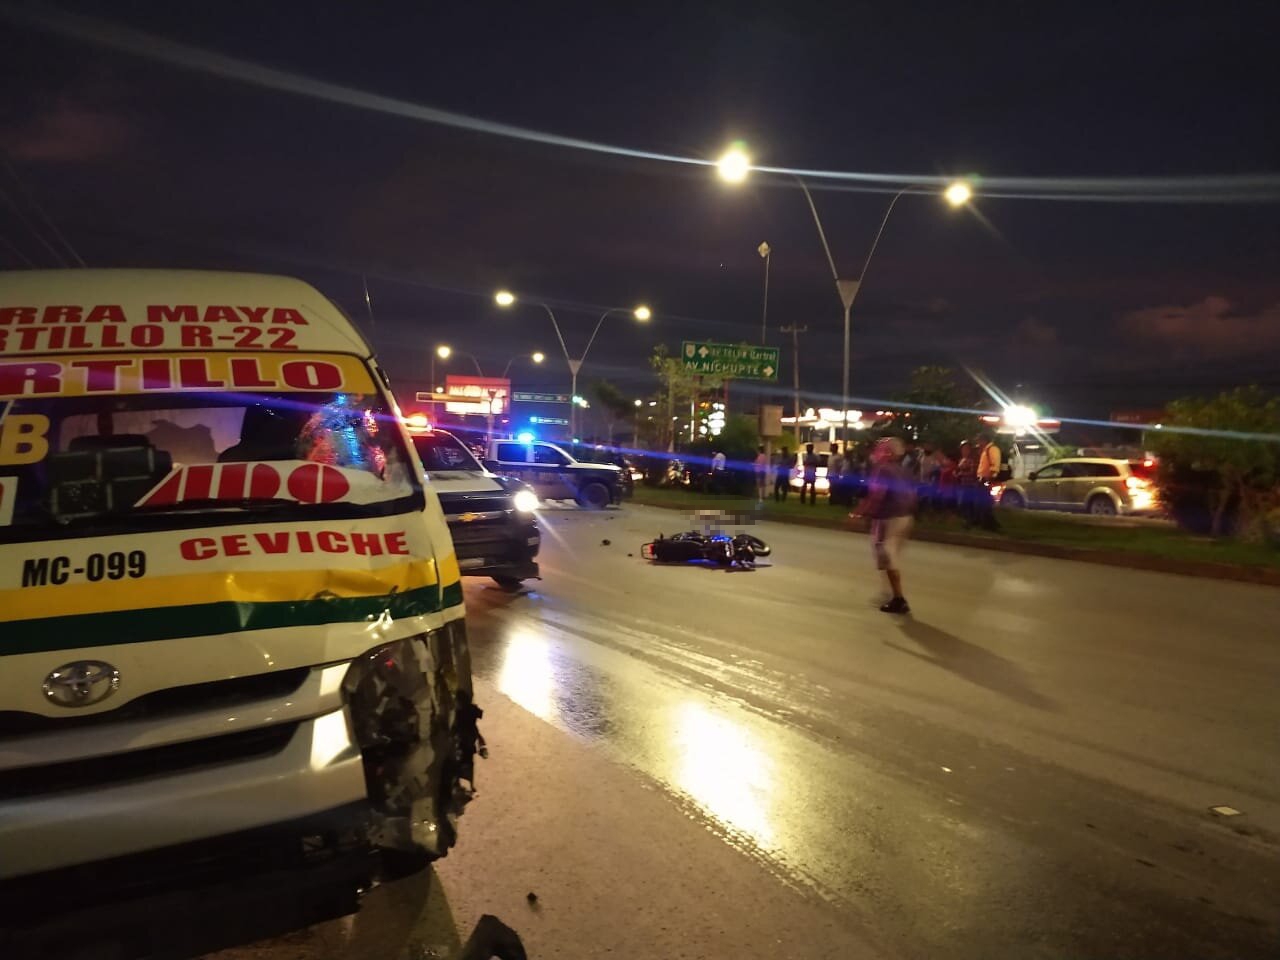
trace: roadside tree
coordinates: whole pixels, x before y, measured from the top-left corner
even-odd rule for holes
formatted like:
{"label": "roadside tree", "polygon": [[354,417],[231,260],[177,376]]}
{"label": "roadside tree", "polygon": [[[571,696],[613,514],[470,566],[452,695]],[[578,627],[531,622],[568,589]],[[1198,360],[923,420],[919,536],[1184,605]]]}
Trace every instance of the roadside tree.
{"label": "roadside tree", "polygon": [[[1250,540],[1274,537],[1278,531],[1267,529],[1267,515],[1275,506],[1280,475],[1280,441],[1242,437],[1237,434],[1280,436],[1280,399],[1256,387],[1243,387],[1208,398],[1187,398],[1170,403],[1163,429],[1147,432],[1147,445],[1161,457],[1160,483],[1162,495],[1177,520],[1185,526],[1196,527],[1197,510],[1208,518],[1208,530],[1214,537],[1234,533]],[[1169,430],[1173,426],[1189,428],[1189,432]]]}

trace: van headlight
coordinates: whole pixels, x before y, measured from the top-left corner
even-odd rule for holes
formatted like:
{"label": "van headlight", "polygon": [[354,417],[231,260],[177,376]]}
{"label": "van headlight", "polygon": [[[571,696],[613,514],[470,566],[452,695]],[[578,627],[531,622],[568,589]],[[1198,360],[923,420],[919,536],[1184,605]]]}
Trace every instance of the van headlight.
{"label": "van headlight", "polygon": [[529,490],[519,490],[513,496],[513,505],[516,511],[527,513],[533,513],[537,509],[539,502],[536,494]]}

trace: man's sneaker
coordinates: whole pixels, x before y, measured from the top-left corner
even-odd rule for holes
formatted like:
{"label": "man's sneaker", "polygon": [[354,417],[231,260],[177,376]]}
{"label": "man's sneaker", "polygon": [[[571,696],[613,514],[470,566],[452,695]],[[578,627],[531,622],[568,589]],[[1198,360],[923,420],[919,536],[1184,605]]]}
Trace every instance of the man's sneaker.
{"label": "man's sneaker", "polygon": [[906,614],[910,612],[909,606],[904,598],[899,596],[891,599],[878,608],[883,612],[894,614]]}

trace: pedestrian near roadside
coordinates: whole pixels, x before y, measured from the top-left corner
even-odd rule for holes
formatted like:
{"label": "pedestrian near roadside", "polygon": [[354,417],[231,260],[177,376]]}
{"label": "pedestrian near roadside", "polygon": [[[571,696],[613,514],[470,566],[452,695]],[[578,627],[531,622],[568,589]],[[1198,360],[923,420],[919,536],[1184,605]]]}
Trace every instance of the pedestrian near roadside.
{"label": "pedestrian near roadside", "polygon": [[850,505],[845,503],[845,484],[844,477],[846,460],[838,443],[832,443],[828,460],[828,470],[827,474],[829,495],[829,503],[833,505]]}
{"label": "pedestrian near roadside", "polygon": [[891,598],[879,608],[883,613],[906,614],[911,611],[902,590],[901,558],[903,547],[912,527],[916,500],[915,482],[901,465],[905,446],[899,438],[885,437],[877,444],[872,456],[872,469],[868,484],[868,494],[850,516],[866,516],[871,522],[871,544],[877,568],[884,573],[891,593]]}
{"label": "pedestrian near roadside", "polygon": [[918,466],[918,492],[920,509],[936,508],[938,499],[938,484],[941,467],[939,456],[931,445],[925,445],[922,449]]}
{"label": "pedestrian near roadside", "polygon": [[774,466],[775,470],[774,479],[774,500],[778,502],[785,502],[789,491],[791,474],[791,456],[787,447],[783,447],[775,457]]}
{"label": "pedestrian near roadside", "polygon": [[762,505],[768,493],[770,468],[770,460],[764,445],[759,445],[757,454],[754,461],[754,474],[757,496],[757,506]]}
{"label": "pedestrian near roadside", "polygon": [[1000,448],[993,442],[990,434],[982,433],[975,438],[975,444],[978,450],[975,469],[977,484],[974,490],[974,507],[973,518],[975,523],[985,529],[992,531],[998,530],[999,526],[994,513],[994,503],[991,493],[991,487],[997,480],[1000,473],[1002,456]]}
{"label": "pedestrian near roadside", "polygon": [[959,456],[953,471],[953,478],[955,486],[955,507],[966,523],[971,523],[973,515],[973,493],[977,483],[976,476],[976,460],[972,443],[966,440],[961,442],[959,449]]}
{"label": "pedestrian near roadside", "polygon": [[806,491],[809,496],[809,502],[811,506],[816,505],[816,488],[817,472],[820,462],[819,456],[815,453],[813,443],[808,443],[805,449],[805,454],[802,461],[803,478],[800,494],[801,504],[805,502]]}

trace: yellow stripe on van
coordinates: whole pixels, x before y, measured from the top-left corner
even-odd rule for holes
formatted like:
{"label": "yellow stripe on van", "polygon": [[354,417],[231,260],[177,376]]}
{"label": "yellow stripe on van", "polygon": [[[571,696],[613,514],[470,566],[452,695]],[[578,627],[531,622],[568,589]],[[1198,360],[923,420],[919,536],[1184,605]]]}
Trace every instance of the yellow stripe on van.
{"label": "yellow stripe on van", "polygon": [[[439,584],[435,560],[423,560],[371,569],[327,569],[284,571],[224,571],[105,582],[39,586],[0,591],[0,623],[72,615],[227,602],[242,603],[265,603],[319,599],[329,596],[343,598],[380,596]],[[457,560],[451,553],[443,566],[448,568],[446,583],[458,580]]]}

